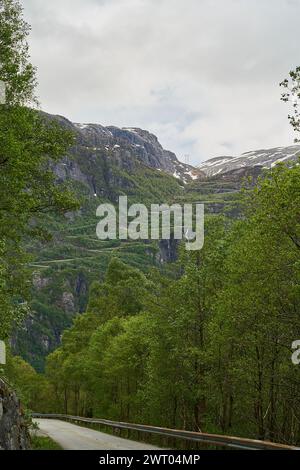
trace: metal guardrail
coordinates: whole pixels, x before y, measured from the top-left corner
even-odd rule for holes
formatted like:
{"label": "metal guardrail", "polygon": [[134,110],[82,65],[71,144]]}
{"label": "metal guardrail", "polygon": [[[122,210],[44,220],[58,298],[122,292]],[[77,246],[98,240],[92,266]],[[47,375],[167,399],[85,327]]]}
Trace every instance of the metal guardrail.
{"label": "metal guardrail", "polygon": [[71,421],[78,423],[86,423],[104,425],[116,429],[123,429],[136,431],[146,433],[159,435],[163,437],[169,437],[211,445],[233,448],[243,450],[300,450],[300,447],[291,446],[267,441],[255,440],[237,437],[188,431],[165,428],[157,427],[153,426],[113,421],[104,419],[95,419],[59,414],[35,414],[31,415],[35,418],[56,419]]}

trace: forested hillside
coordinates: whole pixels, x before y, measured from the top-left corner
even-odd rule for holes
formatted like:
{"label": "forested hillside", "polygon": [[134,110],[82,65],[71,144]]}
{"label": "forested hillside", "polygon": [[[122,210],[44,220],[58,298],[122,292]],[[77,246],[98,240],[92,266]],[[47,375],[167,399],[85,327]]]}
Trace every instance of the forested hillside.
{"label": "forested hillside", "polygon": [[[36,74],[29,60],[27,38],[30,28],[24,20],[19,2],[15,0],[0,0],[0,78],[6,85],[6,102],[0,105],[0,338],[6,341],[8,358],[0,373],[16,389],[27,412],[26,417],[15,396],[3,412],[21,418],[26,435],[31,412],[69,414],[112,419],[201,432],[214,432],[300,445],[300,390],[299,367],[292,359],[292,344],[300,337],[300,164],[293,153],[292,162],[273,165],[266,171],[254,165],[239,166],[206,178],[201,171],[179,162],[174,154],[163,149],[154,135],[141,129],[108,127],[92,124],[74,124],[62,117],[48,115],[40,111],[35,95]],[[96,237],[96,207],[103,202],[117,204],[119,195],[127,195],[131,203],[205,203],[205,240],[203,250],[187,251],[184,243],[175,240],[101,241]],[[300,121],[297,101],[300,95],[300,67],[283,84],[287,91],[282,100],[293,99],[294,117],[288,117],[296,131],[300,131]],[[5,427],[5,443],[11,438]],[[0,432],[4,427],[1,413]]]}
{"label": "forested hillside", "polygon": [[299,390],[298,369],[291,362],[291,344],[299,333],[299,224],[300,166],[288,168],[282,165],[274,169],[264,179],[260,179],[255,189],[246,191],[243,197],[244,217],[236,221],[223,215],[207,217],[205,247],[201,252],[189,253],[182,249],[172,277],[162,275],[155,269],[145,274],[113,257],[102,282],[92,284],[86,313],[76,317],[73,326],[64,333],[61,346],[47,358],[46,375],[41,376],[17,359],[11,361],[12,375],[20,376],[25,384],[27,404],[36,411],[65,413],[100,417],[194,430],[221,432],[299,444],[300,432],[298,411],[299,407]]}
{"label": "forested hillside", "polygon": [[[72,136],[54,123],[46,122],[35,108],[37,104],[35,93],[36,80],[35,69],[30,63],[27,40],[30,28],[24,20],[20,3],[13,0],[0,0],[0,79],[5,91],[1,97],[0,110],[0,257],[0,339],[9,342],[14,328],[21,325],[29,310],[28,305],[31,287],[31,272],[27,269],[29,258],[24,243],[26,238],[32,240],[45,238],[45,228],[37,223],[37,218],[47,211],[58,214],[77,209],[78,205],[71,190],[65,184],[59,185],[55,184],[55,175],[48,169],[50,161],[54,166],[72,143]],[[23,449],[29,447],[28,426],[18,400],[10,388],[1,379],[1,404],[0,423],[1,445],[6,449]],[[15,383],[16,377],[11,378]]]}
{"label": "forested hillside", "polygon": [[[79,210],[70,212],[64,215],[55,215],[51,212],[38,216],[37,220],[41,226],[47,228],[47,237],[41,240],[26,239],[26,248],[31,257],[27,263],[33,280],[32,302],[30,306],[30,312],[24,324],[16,330],[13,339],[13,349],[41,371],[44,366],[44,358],[59,344],[62,331],[71,324],[72,319],[77,312],[83,312],[86,308],[89,287],[93,281],[102,278],[112,254],[127,262],[144,270],[153,265],[157,265],[175,256],[171,249],[150,241],[122,242],[115,240],[104,242],[96,238],[96,227],[99,220],[96,216],[96,210],[100,203],[110,202],[116,205],[119,195],[128,195],[129,203],[141,202],[149,206],[152,203],[170,202],[183,191],[183,183],[172,176],[147,165],[140,160],[132,149],[111,146],[109,153],[105,148],[107,142],[98,143],[98,149],[94,150],[94,143],[87,146],[80,131],[74,131],[74,126],[69,123],[75,142],[64,159],[52,166],[54,173],[55,183],[58,188],[65,185],[72,189],[78,201]],[[66,126],[61,127],[61,119],[58,124],[64,132]],[[49,121],[57,124],[57,118]],[[148,154],[153,156],[154,149]]]}
{"label": "forested hillside", "polygon": [[62,215],[47,213],[36,218],[42,227],[47,227],[47,237],[43,240],[26,239],[26,248],[31,257],[28,264],[33,280],[32,300],[27,318],[20,328],[15,330],[12,340],[13,351],[27,360],[38,370],[43,371],[45,357],[59,345],[63,331],[70,326],[75,314],[84,312],[87,305],[89,289],[93,281],[102,279],[110,259],[114,256],[145,272],[154,265],[163,271],[171,269],[166,263],[177,259],[177,242],[173,240],[123,242],[116,240],[101,242],[96,236],[97,217],[95,212],[99,204],[109,202],[117,205],[119,196],[127,195],[129,203],[143,203],[148,207],[154,203],[164,203],[205,202],[207,213],[221,213],[225,211],[234,215],[239,213],[235,202],[243,182],[243,175],[237,180],[204,180],[202,173],[178,161],[175,155],[163,149],[155,136],[139,129],[125,130],[97,125],[75,125],[65,118],[41,114],[45,119],[73,136],[73,144],[63,159],[51,165],[57,187],[67,185],[77,197],[79,210]]}

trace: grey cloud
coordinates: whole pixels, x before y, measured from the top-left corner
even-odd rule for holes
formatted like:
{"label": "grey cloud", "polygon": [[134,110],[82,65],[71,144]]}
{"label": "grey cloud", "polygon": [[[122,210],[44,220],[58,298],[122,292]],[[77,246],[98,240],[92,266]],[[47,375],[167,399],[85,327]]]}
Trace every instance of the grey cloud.
{"label": "grey cloud", "polygon": [[75,121],[91,121],[122,126],[137,126],[146,128],[156,133],[165,147],[175,151],[180,157],[189,152],[194,163],[216,155],[241,152],[257,148],[290,144],[294,138],[287,121],[288,110],[280,100],[280,90],[278,84],[299,61],[299,35],[298,21],[300,10],[300,0],[184,0],[54,0],[47,2],[40,0],[23,0],[26,17],[32,25],[31,48],[32,59],[39,69],[39,94],[44,110],[65,115]]}

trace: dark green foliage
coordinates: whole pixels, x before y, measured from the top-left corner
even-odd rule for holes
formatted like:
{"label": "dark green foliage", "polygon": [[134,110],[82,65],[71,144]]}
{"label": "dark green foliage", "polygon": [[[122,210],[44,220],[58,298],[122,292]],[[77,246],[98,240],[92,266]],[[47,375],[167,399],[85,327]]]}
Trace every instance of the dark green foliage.
{"label": "dark green foliage", "polygon": [[[20,357],[10,357],[4,373],[19,391],[27,407],[35,411],[59,412],[199,431],[227,433],[300,445],[300,389],[299,370],[291,361],[291,343],[299,338],[300,324],[300,166],[277,166],[254,184],[250,181],[241,195],[239,182],[214,179],[193,183],[184,189],[175,179],[148,168],[133,159],[129,168],[112,155],[97,152],[90,159],[89,148],[83,154],[81,146],[52,120],[24,107],[24,103],[33,98],[34,70],[27,62],[26,36],[29,28],[22,22],[18,2],[5,0],[0,3],[0,20],[4,26],[0,42],[6,60],[1,75],[9,84],[9,104],[0,108],[0,136],[3,143],[0,165],[0,258],[0,334],[7,337],[13,320],[22,318],[26,310],[25,295],[30,287],[28,269],[33,271],[34,289],[30,315],[16,337],[18,351],[39,369],[43,370],[43,357],[58,345],[65,329],[60,346],[48,356],[45,373],[40,375]],[[157,245],[145,243],[101,242],[95,238],[95,209],[100,202],[117,202],[118,196],[127,193],[131,202],[205,202],[207,207],[205,246],[200,252],[186,252],[182,245],[178,262],[165,270],[155,262]],[[80,212],[61,215],[69,206],[73,210],[72,194],[61,185],[56,185],[50,168],[68,148],[73,143],[72,156],[87,174],[96,174],[93,184],[97,190],[96,198],[79,182],[71,186],[83,200]],[[290,75],[295,84],[291,91],[299,98],[298,69]],[[33,235],[41,235],[46,225],[53,237],[35,239]],[[298,131],[298,112],[291,125]],[[27,242],[27,251],[23,246],[24,234]],[[60,215],[52,216],[54,208]]]}
{"label": "dark green foliage", "polygon": [[28,296],[30,275],[24,267],[29,258],[23,247],[23,241],[26,236],[34,237],[43,235],[44,231],[36,222],[36,218],[39,214],[50,211],[64,212],[76,207],[72,193],[64,187],[56,185],[54,175],[49,168],[49,162],[57,162],[73,141],[72,135],[62,130],[56,123],[49,123],[36,111],[24,106],[34,103],[35,70],[29,62],[27,39],[29,28],[22,18],[22,8],[17,0],[0,0],[0,79],[6,83],[6,103],[0,106],[0,139],[1,143],[0,158],[0,298],[1,305],[0,322],[0,337],[5,338],[10,334],[12,323],[19,323],[28,310],[25,300]]}
{"label": "dark green foliage", "polygon": [[300,167],[278,166],[263,179],[259,180],[257,187],[243,195],[244,218],[235,222],[222,216],[207,217],[205,247],[199,252],[186,252],[183,246],[178,263],[173,268],[173,277],[167,277],[155,270],[145,275],[116,258],[112,259],[101,282],[93,283],[86,313],[77,317],[72,327],[63,334],[62,345],[47,360],[46,377],[56,399],[55,404],[49,395],[47,410],[171,427],[239,435],[296,444],[300,443],[300,430],[298,418],[299,392],[298,368],[291,363],[291,344],[299,335],[299,197]]}

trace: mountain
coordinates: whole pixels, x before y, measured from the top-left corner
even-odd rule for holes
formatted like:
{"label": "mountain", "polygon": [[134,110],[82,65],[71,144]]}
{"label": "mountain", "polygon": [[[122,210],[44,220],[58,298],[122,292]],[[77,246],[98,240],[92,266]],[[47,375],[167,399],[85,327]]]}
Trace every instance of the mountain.
{"label": "mountain", "polygon": [[[108,167],[112,164],[122,170],[128,171],[132,173],[137,163],[157,171],[166,173],[185,183],[204,176],[204,174],[198,169],[179,161],[174,153],[163,148],[155,135],[145,130],[138,128],[120,128],[113,126],[109,126],[105,127],[99,124],[87,124],[73,123],[61,116],[48,116],[48,118],[56,120],[75,134],[76,138],[76,144],[72,152],[73,156],[80,155],[81,159],[92,161],[100,155],[103,162],[106,162]],[[95,194],[101,194],[103,188],[96,187],[95,183],[91,177],[86,178],[80,168],[82,161],[77,162],[70,167],[68,164],[69,160],[67,156],[55,169],[58,176],[63,179],[72,179],[89,184],[91,191]]]}
{"label": "mountain", "polygon": [[177,240],[145,241],[98,240],[96,236],[96,207],[103,202],[117,203],[119,195],[127,195],[130,203],[136,202],[148,205],[152,203],[167,203],[204,202],[206,213],[211,215],[223,213],[233,217],[240,216],[239,193],[245,175],[258,176],[264,166],[268,168],[278,161],[293,160],[300,150],[300,146],[248,152],[238,157],[222,157],[209,160],[196,169],[179,161],[174,153],[165,150],[154,135],[147,131],[137,128],[120,128],[113,126],[104,127],[99,124],[83,124],[73,123],[64,117],[45,114],[46,119],[56,120],[63,127],[73,132],[76,138],[73,146],[60,162],[53,167],[58,184],[68,182],[81,200],[81,208],[76,212],[57,217],[46,213],[41,222],[52,234],[52,239],[46,242],[38,241],[29,243],[28,250],[33,258],[30,265],[33,281],[32,299],[30,315],[12,339],[12,350],[28,361],[38,370],[43,371],[45,357],[59,345],[63,331],[71,325],[74,316],[85,311],[90,287],[94,281],[102,280],[112,256],[145,272],[155,267],[167,273],[173,268],[167,262],[176,260]]}
{"label": "mountain", "polygon": [[74,316],[85,311],[90,287],[93,282],[102,279],[112,256],[116,257],[128,264],[146,272],[154,267],[164,270],[168,269],[167,262],[175,259],[177,242],[171,241],[126,241],[114,240],[100,241],[96,235],[96,227],[99,220],[96,216],[96,208],[103,202],[117,203],[119,195],[127,195],[130,203],[136,202],[148,205],[152,203],[171,203],[183,194],[188,183],[203,175],[201,171],[179,162],[175,154],[163,149],[156,136],[142,129],[130,128],[105,127],[98,124],[75,124],[61,116],[45,115],[46,119],[54,120],[75,134],[75,142],[68,155],[52,168],[56,176],[57,184],[69,183],[81,201],[81,208],[75,213],[69,213],[64,216],[45,215],[40,224],[47,228],[52,235],[52,240],[45,242],[39,241],[31,242],[27,247],[33,258],[30,264],[33,280],[32,300],[30,314],[22,326],[12,338],[12,349],[39,370],[43,370],[45,357],[60,344],[62,332],[71,325]]}
{"label": "mountain", "polygon": [[[283,147],[279,147],[268,149],[264,149],[247,152],[235,157],[229,156],[216,157],[208,160],[200,164],[198,167],[208,177],[220,175],[241,169],[259,167],[261,169],[265,168],[270,169],[277,163],[284,161],[295,161],[300,154],[300,145],[292,145],[294,146]],[[242,175],[243,171],[239,173]]]}
{"label": "mountain", "polygon": [[154,135],[147,131],[137,128],[120,128],[113,126],[104,127],[99,124],[78,124],[60,116],[45,115],[47,119],[53,119],[76,135],[75,142],[68,155],[53,167],[58,184],[68,182],[81,200],[81,208],[75,213],[71,213],[58,217],[47,213],[41,223],[52,233],[52,240],[45,242],[34,242],[27,247],[33,258],[30,264],[33,280],[31,311],[26,321],[12,339],[12,349],[39,370],[43,370],[45,357],[59,345],[63,331],[71,325],[74,316],[85,311],[90,287],[94,281],[102,280],[112,256],[146,273],[154,267],[166,273],[173,268],[167,263],[176,259],[178,244],[176,240],[147,241],[115,240],[100,241],[96,236],[97,217],[96,209],[99,204],[109,201],[117,205],[119,195],[127,195],[130,203],[188,203],[204,202],[207,215],[225,213],[232,218],[240,216],[239,192],[245,176],[253,176],[254,182],[263,167],[270,167],[278,161],[293,160],[300,151],[300,146],[248,152],[238,157],[222,157],[209,160],[196,169],[179,161],[174,153],[165,150]]}

